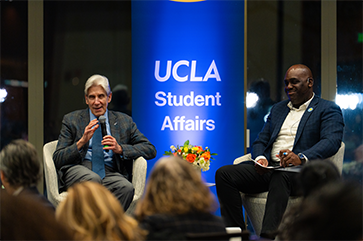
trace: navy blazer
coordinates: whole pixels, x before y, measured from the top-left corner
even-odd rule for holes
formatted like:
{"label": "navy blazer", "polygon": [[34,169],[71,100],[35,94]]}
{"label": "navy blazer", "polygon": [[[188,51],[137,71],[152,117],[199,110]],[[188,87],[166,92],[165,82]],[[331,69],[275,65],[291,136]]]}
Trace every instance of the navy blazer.
{"label": "navy blazer", "polygon": [[[335,154],[341,146],[344,128],[344,121],[340,107],[333,102],[322,99],[315,95],[303,115],[297,130],[297,132],[292,150],[295,154],[302,153],[310,160],[321,159],[325,159]],[[273,106],[269,115],[268,119],[253,145],[253,158],[262,155],[266,157],[271,165],[271,155],[275,155],[279,153],[271,153],[273,144],[277,137],[282,125],[290,110],[291,109],[287,106],[289,99],[278,103]]]}
{"label": "navy blazer", "polygon": [[[116,166],[117,171],[123,174],[131,181],[132,165],[133,160],[141,156],[148,160],[154,158],[156,155],[156,149],[142,133],[140,132],[130,116],[119,112],[108,110],[108,117],[111,133],[123,150],[123,156],[115,154],[113,156],[113,160]],[[58,173],[60,190],[64,189],[64,184],[62,178],[63,175],[69,167],[82,163],[88,150],[88,144],[84,145],[79,151],[77,148],[77,143],[81,138],[87,125],[88,125],[90,121],[89,108],[81,110],[78,110],[65,115],[62,122],[62,126],[57,145],[56,150],[53,155],[53,159]]]}

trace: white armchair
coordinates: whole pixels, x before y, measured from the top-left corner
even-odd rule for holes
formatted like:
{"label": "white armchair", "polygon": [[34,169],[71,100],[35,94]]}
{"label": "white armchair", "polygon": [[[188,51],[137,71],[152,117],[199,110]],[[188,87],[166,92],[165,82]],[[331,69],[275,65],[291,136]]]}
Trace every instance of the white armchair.
{"label": "white armchair", "polygon": [[[255,194],[249,194],[240,192],[242,200],[243,205],[248,217],[250,220],[255,232],[255,234],[259,236],[261,232],[263,219],[267,197],[268,192],[266,192]],[[342,173],[343,163],[344,158],[345,144],[342,142],[341,146],[337,153],[328,159],[332,161],[338,168],[339,172]],[[251,154],[249,153],[234,160],[233,164],[238,164],[242,162],[251,160]],[[302,197],[297,197],[291,196],[288,202],[287,209],[292,205],[300,201]]]}
{"label": "white armchair", "polygon": [[[47,196],[50,201],[56,208],[60,202],[66,198],[68,192],[59,193],[58,180],[57,174],[54,163],[53,158],[53,154],[56,148],[58,142],[57,140],[45,144],[43,148],[43,153],[44,171],[46,186]],[[147,163],[143,157],[140,157],[134,160],[133,166],[133,170],[132,181],[135,191],[133,199],[129,207],[126,211],[127,214],[131,214],[134,210],[137,202],[141,197],[144,191],[145,183],[146,179]]]}
{"label": "white armchair", "polygon": [[56,148],[58,141],[51,141],[53,142],[46,143],[43,148],[44,173],[46,186],[47,197],[50,202],[56,207],[57,207],[60,202],[66,198],[67,194],[67,192],[65,192],[59,193],[58,178],[57,174],[53,160],[53,154],[56,149]]}

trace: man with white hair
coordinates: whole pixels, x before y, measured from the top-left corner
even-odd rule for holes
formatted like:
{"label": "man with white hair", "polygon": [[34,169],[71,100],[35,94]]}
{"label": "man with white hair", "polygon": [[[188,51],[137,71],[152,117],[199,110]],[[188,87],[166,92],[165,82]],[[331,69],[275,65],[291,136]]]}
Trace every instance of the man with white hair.
{"label": "man with white hair", "polygon": [[[87,81],[85,85],[85,101],[88,106],[88,109],[78,110],[70,113],[64,116],[56,150],[53,157],[59,178],[60,186],[60,191],[64,191],[69,187],[75,183],[83,181],[94,181],[100,183],[110,190],[120,201],[125,211],[129,206],[134,196],[134,189],[131,182],[131,173],[133,160],[141,156],[147,159],[153,159],[156,155],[156,149],[142,133],[137,128],[131,117],[125,114],[119,112],[108,110],[108,105],[111,101],[112,95],[108,79],[104,76],[100,75],[93,75]],[[101,131],[101,125],[99,119],[105,119],[105,134],[102,138]]]}

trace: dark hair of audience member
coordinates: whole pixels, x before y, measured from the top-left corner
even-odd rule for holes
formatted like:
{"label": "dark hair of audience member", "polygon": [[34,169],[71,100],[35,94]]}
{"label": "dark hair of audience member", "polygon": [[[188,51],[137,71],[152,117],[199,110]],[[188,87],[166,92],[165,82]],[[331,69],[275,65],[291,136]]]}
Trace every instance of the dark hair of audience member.
{"label": "dark hair of audience member", "polygon": [[302,212],[296,219],[294,224],[291,228],[291,236],[290,240],[362,240],[363,236],[362,229],[362,208],[363,204],[362,195],[362,187],[355,182],[333,182],[326,185],[313,194],[308,196],[303,202],[301,208]]}
{"label": "dark hair of audience member", "polygon": [[155,214],[173,214],[177,215],[184,214],[191,212],[212,212],[216,207],[216,201],[209,189],[202,180],[200,176],[191,164],[178,157],[171,156],[162,158],[156,163],[149,177],[144,196],[142,197],[137,206],[135,212],[136,219],[142,219],[146,216],[149,216]]}
{"label": "dark hair of audience member", "polygon": [[110,191],[100,184],[93,182],[83,182],[72,185],[68,190],[68,194],[65,200],[60,203],[56,211],[56,217],[58,221],[68,226],[72,231],[76,240],[143,240],[145,235],[143,230],[140,229],[136,220],[126,215],[120,203],[114,195]]}
{"label": "dark hair of audience member", "polygon": [[11,141],[11,142],[3,148],[0,154],[0,169],[5,176],[6,180],[10,186],[15,187],[28,187],[32,185],[36,185],[41,177],[41,165],[39,160],[37,154],[35,147],[30,143],[21,139]]}
{"label": "dark hair of audience member", "polygon": [[[341,180],[340,174],[336,166],[333,162],[325,160],[313,160],[315,161],[310,161],[305,164],[298,175],[297,180],[299,184],[302,197],[304,199],[311,195],[318,190],[329,183],[334,182]],[[293,232],[291,227],[295,226],[295,221],[304,210],[302,208],[301,203],[294,203],[284,214],[282,220],[278,228],[277,232],[277,236],[279,240],[290,240]]]}
{"label": "dark hair of audience member", "polygon": [[54,211],[45,206],[36,199],[30,196],[13,196],[9,194],[4,190],[0,190],[0,212],[1,216],[0,223],[0,240],[73,240],[71,232],[68,228],[56,221]]}
{"label": "dark hair of audience member", "polygon": [[301,195],[306,198],[312,192],[322,187],[327,183],[341,179],[341,176],[336,165],[332,162],[328,160],[317,160],[311,161],[306,163],[298,175],[298,181],[301,188]]}

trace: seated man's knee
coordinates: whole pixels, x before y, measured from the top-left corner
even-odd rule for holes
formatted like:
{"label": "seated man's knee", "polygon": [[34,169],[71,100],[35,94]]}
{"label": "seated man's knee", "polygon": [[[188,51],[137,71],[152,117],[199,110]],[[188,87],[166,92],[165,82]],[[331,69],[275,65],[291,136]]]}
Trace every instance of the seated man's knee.
{"label": "seated man's knee", "polygon": [[227,177],[228,179],[229,166],[223,166],[221,167],[216,171],[215,176],[216,183],[220,182],[226,179]]}
{"label": "seated man's knee", "polygon": [[133,186],[132,183],[128,182],[123,182],[122,185],[118,185],[113,187],[110,191],[115,195],[117,199],[121,201],[122,204],[125,209],[125,211],[133,199],[135,191]]}
{"label": "seated man's knee", "polygon": [[125,191],[127,194],[127,195],[131,201],[133,199],[135,192],[135,190],[132,184],[130,182],[127,186],[126,184]]}
{"label": "seated man's knee", "polygon": [[224,175],[224,174],[229,172],[230,168],[230,165],[226,165],[221,167],[216,171],[216,175]]}
{"label": "seated man's knee", "polygon": [[274,171],[276,172],[272,172],[271,177],[272,182],[274,180],[288,180],[289,178],[288,172],[280,171]]}
{"label": "seated man's knee", "polygon": [[215,179],[217,183],[217,179],[218,181],[223,174],[223,170],[221,169],[225,168],[223,166],[218,169],[217,170],[215,174]]}
{"label": "seated man's knee", "polygon": [[133,183],[128,183],[123,187],[124,189],[122,190],[126,193],[128,193],[133,196],[134,194],[135,189],[134,188],[132,184]]}
{"label": "seated man's knee", "polygon": [[124,182],[120,183],[116,184],[118,185],[113,185],[110,190],[111,192],[115,193],[119,193],[125,195],[134,195],[134,188],[132,184],[133,183],[127,182]]}
{"label": "seated man's knee", "polygon": [[82,181],[90,181],[100,183],[102,183],[102,179],[101,178],[97,173],[92,172],[88,174],[86,174],[88,175],[84,177]]}

